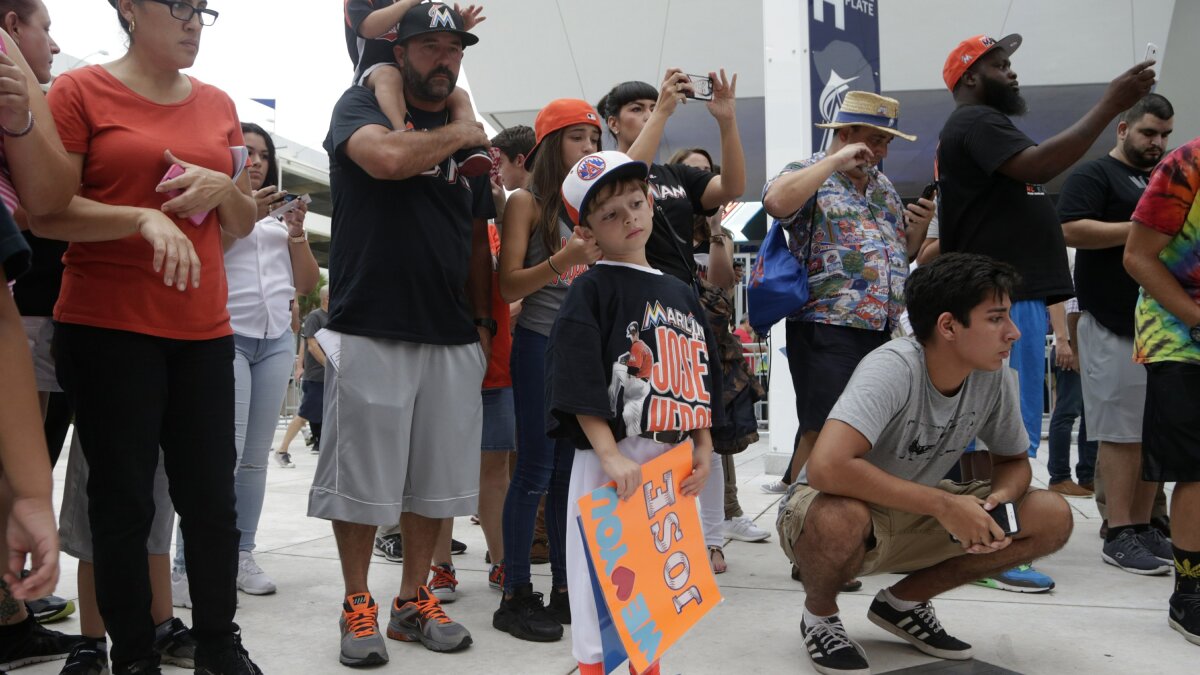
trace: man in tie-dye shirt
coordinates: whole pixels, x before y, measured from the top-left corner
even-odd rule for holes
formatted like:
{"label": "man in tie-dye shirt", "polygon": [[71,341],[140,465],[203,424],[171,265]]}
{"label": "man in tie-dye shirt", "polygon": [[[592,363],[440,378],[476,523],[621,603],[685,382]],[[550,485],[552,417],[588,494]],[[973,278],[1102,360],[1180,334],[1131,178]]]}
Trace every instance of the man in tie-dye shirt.
{"label": "man in tie-dye shirt", "polygon": [[1135,359],[1147,368],[1147,392],[1143,431],[1143,480],[1177,482],[1171,501],[1171,531],[1176,572],[1174,592],[1169,601],[1169,624],[1189,641],[1200,645],[1200,424],[1196,423],[1200,400],[1200,201],[1200,137],[1170,153],[1156,168],[1134,214],[1124,258],[1126,269],[1142,286],[1135,313]]}

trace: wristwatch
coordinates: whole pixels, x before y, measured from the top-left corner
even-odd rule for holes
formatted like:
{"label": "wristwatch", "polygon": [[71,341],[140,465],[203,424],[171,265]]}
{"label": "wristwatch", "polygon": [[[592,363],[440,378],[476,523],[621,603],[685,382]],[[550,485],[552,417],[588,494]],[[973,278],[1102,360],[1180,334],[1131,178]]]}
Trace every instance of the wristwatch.
{"label": "wristwatch", "polygon": [[1191,340],[1196,343],[1200,344],[1200,323],[1191,327],[1189,333]]}
{"label": "wristwatch", "polygon": [[477,318],[473,319],[474,326],[483,327],[489,330],[492,337],[496,336],[498,329],[498,323],[492,318],[483,317],[485,318]]}

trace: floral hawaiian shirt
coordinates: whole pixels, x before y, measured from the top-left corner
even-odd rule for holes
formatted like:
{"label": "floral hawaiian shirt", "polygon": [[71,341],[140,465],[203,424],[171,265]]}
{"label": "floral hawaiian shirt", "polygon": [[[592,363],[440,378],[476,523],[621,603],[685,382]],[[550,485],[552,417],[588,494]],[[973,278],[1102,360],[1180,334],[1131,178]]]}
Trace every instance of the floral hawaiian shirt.
{"label": "floral hawaiian shirt", "polygon": [[[904,310],[904,287],[909,268],[902,202],[891,181],[876,168],[870,168],[865,193],[860,193],[848,177],[837,171],[820,186],[815,212],[810,220],[805,208],[781,220],[789,235],[789,249],[802,263],[807,260],[810,294],[808,304],[793,319],[872,330],[889,330],[897,325]],[[791,163],[764,188],[764,196],[777,177],[812,166],[826,156],[821,152],[805,160]],[[811,231],[813,243],[810,251],[808,242]]]}

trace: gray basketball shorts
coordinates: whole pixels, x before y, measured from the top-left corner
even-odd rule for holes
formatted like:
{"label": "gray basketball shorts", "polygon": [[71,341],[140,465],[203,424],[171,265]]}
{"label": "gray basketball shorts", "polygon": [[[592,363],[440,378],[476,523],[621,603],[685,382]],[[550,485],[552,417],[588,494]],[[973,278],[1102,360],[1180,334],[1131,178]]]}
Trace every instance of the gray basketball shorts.
{"label": "gray basketball shorts", "polygon": [[473,514],[477,510],[482,419],[481,385],[487,366],[480,344],[433,345],[326,332],[332,335],[317,336],[324,348],[326,338],[340,342],[339,348],[326,350],[325,405],[321,450],[310,494],[308,516],[369,525],[395,525],[405,511],[432,518],[446,518]]}

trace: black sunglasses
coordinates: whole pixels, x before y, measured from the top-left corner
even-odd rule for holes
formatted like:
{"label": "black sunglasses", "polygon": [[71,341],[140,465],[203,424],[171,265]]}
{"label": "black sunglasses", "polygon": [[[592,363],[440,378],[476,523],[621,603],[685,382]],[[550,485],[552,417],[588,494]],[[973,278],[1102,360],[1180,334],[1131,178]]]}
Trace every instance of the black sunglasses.
{"label": "black sunglasses", "polygon": [[188,3],[180,0],[149,0],[156,3],[169,6],[171,15],[178,20],[185,22],[189,22],[195,15],[199,14],[202,26],[212,26],[219,16],[219,12],[207,8],[199,9]]}

